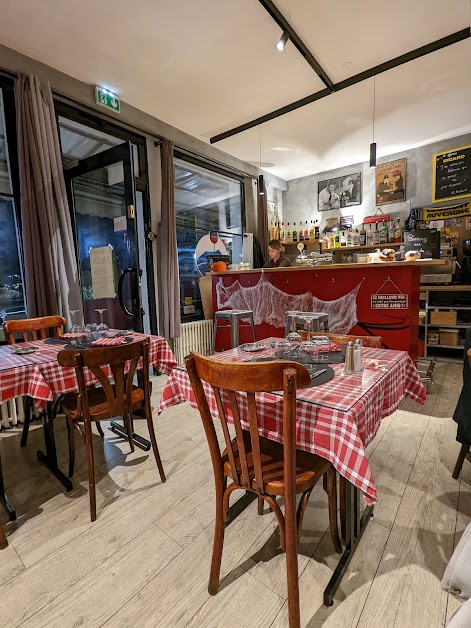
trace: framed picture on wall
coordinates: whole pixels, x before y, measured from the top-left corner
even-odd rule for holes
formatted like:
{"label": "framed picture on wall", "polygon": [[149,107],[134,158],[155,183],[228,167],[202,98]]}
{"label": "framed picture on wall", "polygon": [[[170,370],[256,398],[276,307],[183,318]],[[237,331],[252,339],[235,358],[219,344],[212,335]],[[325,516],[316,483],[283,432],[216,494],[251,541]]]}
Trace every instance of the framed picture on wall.
{"label": "framed picture on wall", "polygon": [[406,201],[406,159],[404,158],[376,166],[375,176],[376,182],[376,205],[378,206],[393,203]]}
{"label": "framed picture on wall", "polygon": [[318,211],[324,211],[356,205],[360,205],[362,200],[361,179],[361,174],[359,172],[318,182]]}

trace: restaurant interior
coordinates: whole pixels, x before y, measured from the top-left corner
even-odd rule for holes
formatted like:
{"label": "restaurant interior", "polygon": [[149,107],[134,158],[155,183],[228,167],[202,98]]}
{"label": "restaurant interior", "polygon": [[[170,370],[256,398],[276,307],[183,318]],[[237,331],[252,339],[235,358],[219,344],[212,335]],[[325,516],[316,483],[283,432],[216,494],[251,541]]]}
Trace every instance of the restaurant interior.
{"label": "restaurant interior", "polygon": [[171,0],[137,1],[4,0],[0,5],[0,599],[0,627],[84,627],[409,628],[471,628],[471,65],[471,0],[356,1],[296,0]]}

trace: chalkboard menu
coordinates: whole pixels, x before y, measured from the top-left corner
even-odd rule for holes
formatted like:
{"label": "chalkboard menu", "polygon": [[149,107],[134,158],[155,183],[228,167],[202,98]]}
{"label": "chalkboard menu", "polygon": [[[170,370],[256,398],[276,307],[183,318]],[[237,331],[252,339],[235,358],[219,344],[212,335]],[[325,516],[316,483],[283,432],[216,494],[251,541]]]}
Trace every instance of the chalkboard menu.
{"label": "chalkboard menu", "polygon": [[433,178],[433,202],[459,199],[471,195],[471,146],[466,146],[440,153],[434,155]]}
{"label": "chalkboard menu", "polygon": [[436,259],[440,259],[440,232],[434,231],[420,230],[422,231],[414,231],[404,232],[404,248],[405,252],[410,251],[419,251],[421,255],[421,259],[425,259],[429,258]]}

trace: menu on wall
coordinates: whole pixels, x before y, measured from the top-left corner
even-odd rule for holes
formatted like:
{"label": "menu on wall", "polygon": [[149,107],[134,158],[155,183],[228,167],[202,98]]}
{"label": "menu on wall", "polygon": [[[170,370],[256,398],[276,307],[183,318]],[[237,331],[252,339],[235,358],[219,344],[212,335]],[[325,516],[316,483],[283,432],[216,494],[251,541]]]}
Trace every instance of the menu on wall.
{"label": "menu on wall", "polygon": [[471,146],[465,146],[453,150],[435,154],[434,156],[433,175],[433,202],[459,199],[471,195]]}
{"label": "menu on wall", "polygon": [[104,247],[96,247],[90,249],[90,257],[91,275],[93,295],[95,299],[106,298],[115,298],[116,295],[114,277],[114,265],[113,250],[109,245]]}
{"label": "menu on wall", "polygon": [[422,259],[440,259],[440,232],[434,231],[421,230],[423,231],[414,231],[404,232],[404,248],[405,252],[410,251],[419,251]]}

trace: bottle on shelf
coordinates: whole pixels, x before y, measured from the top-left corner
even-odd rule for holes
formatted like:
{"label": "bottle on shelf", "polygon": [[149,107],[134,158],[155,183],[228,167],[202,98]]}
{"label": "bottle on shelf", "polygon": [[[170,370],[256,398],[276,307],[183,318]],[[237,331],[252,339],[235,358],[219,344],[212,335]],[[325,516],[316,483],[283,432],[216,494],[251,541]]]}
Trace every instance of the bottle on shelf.
{"label": "bottle on shelf", "polygon": [[369,228],[366,232],[366,245],[369,246],[373,245],[373,231],[371,227],[371,223],[370,222]]}
{"label": "bottle on shelf", "polygon": [[347,241],[346,240],[344,231],[341,232],[340,243],[341,247],[345,247],[347,245]]}
{"label": "bottle on shelf", "polygon": [[284,222],[281,223],[280,237],[280,241],[282,242],[286,240],[286,234],[284,224]]}
{"label": "bottle on shelf", "polygon": [[310,240],[310,236],[309,225],[308,221],[305,222],[304,235],[304,239],[305,241],[309,241]]}
{"label": "bottle on shelf", "polygon": [[360,234],[358,229],[355,229],[355,231],[353,235],[353,246],[360,246]]}
{"label": "bottle on shelf", "polygon": [[387,244],[388,240],[388,228],[386,222],[383,222],[382,226],[380,230],[380,244]]}
{"label": "bottle on shelf", "polygon": [[401,243],[402,241],[402,230],[400,224],[400,218],[398,218],[397,221],[397,225],[395,231],[394,238],[394,242],[397,243]]}
{"label": "bottle on shelf", "polygon": [[315,240],[319,240],[320,234],[320,228],[316,219],[314,222],[314,226]]}
{"label": "bottle on shelf", "polygon": [[311,241],[315,240],[315,231],[314,222],[312,219],[311,222],[309,230],[309,240]]}
{"label": "bottle on shelf", "polygon": [[375,224],[375,229],[373,232],[373,245],[379,245],[380,243],[380,233],[378,229],[378,223]]}
{"label": "bottle on shelf", "polygon": [[335,247],[335,234],[332,230],[328,235],[328,248],[330,249],[334,249]]}
{"label": "bottle on shelf", "polygon": [[353,247],[353,233],[351,228],[350,227],[347,234],[346,245],[348,247]]}
{"label": "bottle on shelf", "polygon": [[287,225],[286,238],[286,242],[292,242],[292,236],[291,231],[290,224],[288,221]]}
{"label": "bottle on shelf", "polygon": [[394,223],[391,219],[388,230],[388,243],[394,243],[395,241],[395,234]]}
{"label": "bottle on shelf", "polygon": [[292,236],[292,240],[293,242],[297,242],[298,240],[298,235],[296,227],[296,222],[294,222],[293,225]]}
{"label": "bottle on shelf", "polygon": [[366,245],[366,231],[363,223],[362,226],[362,227],[359,233],[359,242],[360,246],[362,246]]}
{"label": "bottle on shelf", "polygon": [[335,233],[335,248],[340,248],[340,232],[337,230]]}
{"label": "bottle on shelf", "polygon": [[302,222],[301,220],[299,227],[298,234],[297,232],[298,241],[300,242],[304,241],[304,231]]}

